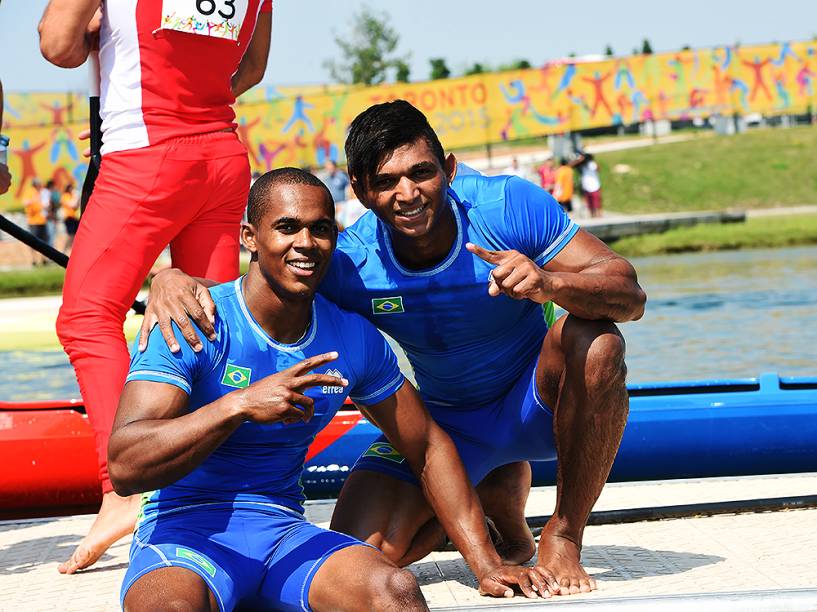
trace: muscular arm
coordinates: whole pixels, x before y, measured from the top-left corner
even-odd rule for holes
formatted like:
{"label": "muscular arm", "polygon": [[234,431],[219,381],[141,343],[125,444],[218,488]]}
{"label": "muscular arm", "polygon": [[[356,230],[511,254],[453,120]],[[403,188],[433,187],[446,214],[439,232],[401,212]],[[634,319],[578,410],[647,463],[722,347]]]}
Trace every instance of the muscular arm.
{"label": "muscular arm", "polygon": [[485,524],[483,511],[477,496],[467,477],[465,470],[455,447],[449,436],[433,421],[413,386],[406,382],[394,395],[375,405],[360,408],[380,429],[394,446],[407,460],[420,481],[424,493],[444,529],[475,574],[480,577],[500,565],[501,561],[489,537]]}
{"label": "muscular arm", "polygon": [[126,384],[122,393],[108,448],[109,472],[116,493],[124,496],[155,489],[171,484],[189,473],[217,448],[245,420],[237,406],[237,394],[231,393],[190,413],[186,411],[188,396],[184,391],[173,385],[148,381],[131,381]]}
{"label": "muscular arm", "polygon": [[490,251],[469,243],[467,249],[495,267],[488,288],[489,295],[497,296],[502,292],[515,299],[528,299],[540,303],[553,301],[575,316],[592,320],[609,320],[619,322],[637,320],[643,315],[646,296],[638,283],[635,270],[629,262],[612,251],[602,241],[580,229],[564,248],[542,268],[517,251]]}
{"label": "muscular arm", "polygon": [[92,39],[89,28],[95,13],[101,6],[100,0],[50,0],[39,24],[40,46],[43,57],[51,63],[64,68],[75,68],[84,63],[91,49]]}
{"label": "muscular arm", "polygon": [[270,46],[272,12],[259,13],[255,29],[247,50],[240,63],[238,69],[232,78],[231,85],[233,93],[236,98],[261,81],[266,69]]}
{"label": "muscular arm", "polygon": [[[337,352],[332,352],[307,358],[286,369],[261,379],[240,390],[233,391],[191,412],[187,411],[188,396],[183,390],[173,385],[148,381],[131,381],[125,385],[119,404],[108,449],[109,473],[116,492],[125,495],[160,488],[176,481],[196,468],[246,420],[262,423],[309,421],[313,415],[314,401],[304,394],[306,388],[339,383],[337,377],[309,372],[338,358]],[[343,378],[340,383],[345,386],[348,382]]]}
{"label": "muscular arm", "polygon": [[643,316],[646,299],[646,295],[638,284],[636,271],[630,263],[607,247],[602,241],[581,229],[558,255],[544,266],[543,271],[551,277],[553,289],[552,300],[570,313],[585,319],[606,319],[618,322],[636,320]]}

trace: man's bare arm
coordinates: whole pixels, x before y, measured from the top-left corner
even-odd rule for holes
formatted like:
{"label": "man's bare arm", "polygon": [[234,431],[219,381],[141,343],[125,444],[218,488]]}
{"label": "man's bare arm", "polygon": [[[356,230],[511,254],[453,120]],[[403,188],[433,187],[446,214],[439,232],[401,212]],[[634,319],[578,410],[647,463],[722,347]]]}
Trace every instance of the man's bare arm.
{"label": "man's bare arm", "polygon": [[233,93],[236,98],[261,81],[265,73],[270,49],[272,12],[259,13],[255,29],[247,50],[240,63],[238,69],[232,78],[231,85]]}
{"label": "man's bare arm", "polygon": [[308,421],[312,416],[315,402],[304,394],[308,387],[338,384],[338,378],[323,374],[308,374],[312,370],[337,358],[337,353],[332,352],[305,359],[287,369],[259,380],[246,388],[232,392],[192,412],[187,412],[188,395],[181,389],[173,385],[148,381],[131,381],[125,385],[119,404],[108,449],[109,474],[116,492],[123,496],[167,486],[191,472],[245,421],[264,423]]}
{"label": "man's bare arm", "polygon": [[44,58],[55,65],[65,68],[76,68],[85,62],[94,42],[99,27],[98,18],[94,14],[101,8],[100,0],[50,0],[39,24],[40,48]]}
{"label": "man's bare arm", "polygon": [[407,460],[420,481],[424,494],[444,529],[479,580],[481,591],[496,596],[512,596],[510,585],[518,585],[528,597],[535,597],[532,581],[541,594],[548,588],[538,574],[529,572],[525,567],[504,566],[491,541],[485,524],[484,513],[476,493],[470,483],[458,453],[450,437],[432,419],[413,386],[407,381],[394,395],[375,405],[360,408],[377,425],[394,446]]}
{"label": "man's bare arm", "polygon": [[562,250],[542,268],[517,251],[491,251],[469,243],[467,249],[495,267],[492,271],[492,279],[488,288],[489,294],[495,296],[503,293],[516,299],[528,299],[541,303],[553,301],[572,314],[585,319],[604,319],[620,322],[640,319],[643,314],[647,296],[639,285],[635,270],[629,262],[615,253],[600,240],[583,230],[579,231]]}

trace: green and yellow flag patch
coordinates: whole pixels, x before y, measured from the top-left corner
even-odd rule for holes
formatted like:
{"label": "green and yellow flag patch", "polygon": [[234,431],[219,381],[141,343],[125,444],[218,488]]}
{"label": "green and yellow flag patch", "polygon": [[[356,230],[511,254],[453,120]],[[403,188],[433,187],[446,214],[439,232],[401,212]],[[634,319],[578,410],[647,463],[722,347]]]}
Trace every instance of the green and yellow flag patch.
{"label": "green and yellow flag patch", "polygon": [[372,457],[385,459],[397,463],[402,463],[405,459],[390,443],[384,442],[374,442],[363,455],[363,457]]}
{"label": "green and yellow flag patch", "polygon": [[228,364],[221,382],[224,385],[236,388],[245,388],[250,384],[251,378],[251,369],[235,365]]}
{"label": "green and yellow flag patch", "polygon": [[402,296],[393,296],[395,297],[375,298],[372,299],[372,308],[373,314],[393,314],[405,312],[402,299]]}

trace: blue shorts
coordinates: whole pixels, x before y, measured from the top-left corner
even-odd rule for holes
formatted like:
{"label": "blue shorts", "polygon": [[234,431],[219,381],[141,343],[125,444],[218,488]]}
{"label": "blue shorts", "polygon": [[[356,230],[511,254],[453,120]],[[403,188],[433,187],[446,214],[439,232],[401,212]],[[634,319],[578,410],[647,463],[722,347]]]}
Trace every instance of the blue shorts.
{"label": "blue shorts", "polygon": [[[442,405],[427,400],[425,404],[434,420],[449,434],[457,448],[471,483],[476,486],[489,472],[500,466],[521,461],[538,461],[555,460],[556,453],[553,431],[553,414],[540,397],[534,381],[538,356],[529,365],[506,395],[493,403],[477,406]],[[377,471],[420,486],[406,460],[395,450],[384,436],[380,436],[358,460],[352,470]]]}
{"label": "blue shorts", "polygon": [[129,566],[122,585],[120,600],[122,604],[129,589],[139,578],[152,571],[164,567],[183,567],[196,573],[208,584],[222,611],[231,610],[240,604],[264,609],[293,610],[309,610],[308,595],[312,580],[320,567],[332,554],[348,546],[367,545],[353,537],[318,527],[293,510],[269,504],[238,503],[201,504],[158,512],[142,521],[136,529],[129,555]]}

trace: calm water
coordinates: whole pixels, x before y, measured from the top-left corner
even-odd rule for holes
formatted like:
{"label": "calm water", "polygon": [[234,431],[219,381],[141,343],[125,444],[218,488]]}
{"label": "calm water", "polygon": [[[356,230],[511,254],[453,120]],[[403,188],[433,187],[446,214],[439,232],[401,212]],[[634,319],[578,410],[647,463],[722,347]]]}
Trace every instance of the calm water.
{"label": "calm water", "polygon": [[[642,321],[621,326],[628,344],[629,379],[634,382],[756,376],[770,370],[788,376],[817,374],[817,247],[800,248],[660,256],[634,260],[642,284],[649,296],[647,311]],[[79,396],[72,369],[61,351],[44,352],[0,352],[0,400],[62,398]]]}

